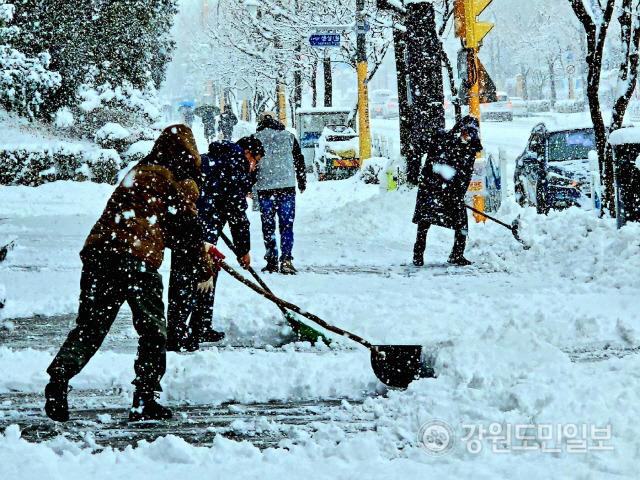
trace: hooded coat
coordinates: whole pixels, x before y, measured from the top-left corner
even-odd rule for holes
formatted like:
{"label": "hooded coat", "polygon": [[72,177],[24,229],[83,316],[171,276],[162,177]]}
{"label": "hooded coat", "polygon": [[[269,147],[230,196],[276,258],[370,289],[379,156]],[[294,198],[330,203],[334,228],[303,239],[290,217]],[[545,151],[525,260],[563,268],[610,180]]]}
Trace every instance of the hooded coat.
{"label": "hooded coat", "polygon": [[215,245],[224,225],[228,222],[238,254],[242,256],[250,251],[250,242],[249,223],[246,212],[248,206],[246,198],[252,187],[249,161],[241,147],[230,141],[223,140],[210,143],[208,153],[201,156],[204,179],[201,195],[197,203],[200,220],[203,225],[205,240]]}
{"label": "hooded coat", "polygon": [[[423,222],[456,230],[468,230],[468,217],[464,202],[464,198],[472,177],[476,154],[482,150],[482,146],[479,136],[479,122],[474,116],[465,116],[449,131],[441,131],[437,132],[423,151],[427,156],[421,174],[413,219],[413,223],[419,223]],[[469,141],[465,143],[461,138],[461,133],[464,129],[471,137]]]}
{"label": "hooded coat", "polygon": [[214,273],[213,267],[204,251],[202,229],[199,223],[195,203],[199,192],[198,185],[202,180],[200,168],[201,162],[191,130],[183,125],[174,125],[164,130],[156,142],[150,154],[141,161],[124,177],[111,196],[100,218],[92,228],[81,253],[81,257],[95,257],[105,253],[112,253],[134,257],[158,270],[163,260],[164,249],[178,246],[186,251],[198,267],[196,280],[205,280]]}

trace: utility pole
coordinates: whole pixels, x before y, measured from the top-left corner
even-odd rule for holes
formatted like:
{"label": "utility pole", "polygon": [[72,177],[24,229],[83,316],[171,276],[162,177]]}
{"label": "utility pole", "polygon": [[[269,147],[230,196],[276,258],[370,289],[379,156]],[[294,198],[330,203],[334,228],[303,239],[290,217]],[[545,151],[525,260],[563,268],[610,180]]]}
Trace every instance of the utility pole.
{"label": "utility pole", "polygon": [[358,85],[358,109],[359,131],[359,163],[361,169],[364,160],[371,158],[371,141],[369,111],[368,98],[368,68],[366,52],[366,29],[364,13],[365,0],[356,0],[356,33],[357,37],[356,54]]}
{"label": "utility pole", "polygon": [[395,60],[397,77],[400,133],[400,152],[405,161],[409,158],[411,150],[412,115],[411,108],[409,104],[409,84],[407,63],[406,32],[395,28],[393,30]]}
{"label": "utility pole", "polygon": [[427,150],[428,145],[434,132],[445,127],[445,122],[443,105],[444,101],[441,50],[435,22],[435,11],[432,2],[420,2],[406,4],[406,18],[407,66],[409,73],[410,94],[409,103],[411,105],[413,125],[412,130],[410,155],[407,159],[407,171],[408,181],[413,184],[417,184],[421,166],[422,156]]}

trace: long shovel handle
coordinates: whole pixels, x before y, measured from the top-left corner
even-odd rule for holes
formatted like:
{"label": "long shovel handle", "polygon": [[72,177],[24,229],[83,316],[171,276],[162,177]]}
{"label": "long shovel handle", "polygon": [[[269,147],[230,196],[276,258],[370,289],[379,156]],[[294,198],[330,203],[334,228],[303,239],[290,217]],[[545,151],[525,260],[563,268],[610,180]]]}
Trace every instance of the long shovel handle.
{"label": "long shovel handle", "polygon": [[[247,269],[258,283],[267,293],[273,293],[266,284],[257,273],[250,265]],[[224,232],[220,232],[220,236],[228,247],[230,248],[235,255],[238,256],[238,253],[232,241],[228,238]],[[285,313],[286,313],[285,309],[278,305],[279,308]]]}
{"label": "long shovel handle", "polygon": [[513,227],[489,215],[485,214],[485,213],[470,206],[465,204],[465,207],[472,211],[489,219],[507,228],[512,231],[513,231]]}
{"label": "long shovel handle", "polygon": [[277,297],[272,293],[261,288],[257,285],[244,277],[237,272],[225,262],[221,261],[219,266],[237,280],[244,284],[256,292],[282,308],[286,308],[310,320],[324,328],[335,333],[348,338],[362,345],[378,355],[380,353],[376,347],[362,338],[356,335],[329,324],[315,315],[308,312],[303,311],[296,305],[281,299]]}

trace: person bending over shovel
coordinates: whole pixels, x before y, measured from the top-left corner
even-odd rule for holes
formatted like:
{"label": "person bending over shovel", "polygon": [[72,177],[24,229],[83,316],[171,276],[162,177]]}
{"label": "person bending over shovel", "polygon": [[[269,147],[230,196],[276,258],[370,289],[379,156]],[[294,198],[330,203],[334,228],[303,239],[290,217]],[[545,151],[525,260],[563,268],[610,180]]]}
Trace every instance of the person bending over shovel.
{"label": "person bending over shovel", "polygon": [[474,117],[469,115],[464,117],[449,131],[440,131],[436,133],[427,150],[427,158],[421,174],[413,222],[417,224],[417,235],[414,247],[413,262],[415,266],[423,266],[427,232],[432,224],[455,230],[454,245],[448,263],[461,266],[470,265],[470,261],[465,258],[464,254],[468,232],[468,219],[464,199],[471,180],[476,154],[482,150],[479,134],[479,121]]}
{"label": "person bending over shovel", "polygon": [[67,400],[68,382],[83,369],[101,345],[113,323],[122,304],[127,300],[132,312],[134,325],[139,335],[138,351],[134,364],[135,378],[132,382],[135,386],[133,406],[129,414],[129,421],[170,419],[172,415],[170,410],[156,402],[155,395],[162,390],[160,383],[166,368],[166,331],[163,300],[163,285],[158,269],[161,265],[165,248],[178,245],[197,267],[193,282],[204,281],[216,273],[216,269],[204,249],[203,235],[193,198],[197,198],[198,184],[201,180],[201,162],[191,130],[183,125],[174,125],[164,130],[156,142],[150,154],[129,172],[117,187],[108,202],[101,217],[93,227],[80,254],[83,264],[80,285],[81,291],[76,324],[47,370],[51,380],[45,388],[45,411],[48,417],[57,421],[67,421],[69,417]]}
{"label": "person bending over shovel", "polygon": [[[211,142],[207,154],[201,155],[204,180],[197,206],[207,245],[215,245],[224,227],[228,223],[238,255],[238,261],[245,270],[250,266],[250,240],[249,221],[246,214],[247,204],[246,198],[255,182],[254,167],[264,154],[263,144],[256,138],[251,136],[242,138],[236,143],[224,140]],[[213,310],[215,295],[216,277],[211,277],[209,281],[196,288],[192,280],[192,267],[179,249],[172,250],[167,319],[167,351],[197,351],[200,343],[221,341],[225,333],[214,330],[212,326]],[[188,329],[186,323],[191,316]]]}

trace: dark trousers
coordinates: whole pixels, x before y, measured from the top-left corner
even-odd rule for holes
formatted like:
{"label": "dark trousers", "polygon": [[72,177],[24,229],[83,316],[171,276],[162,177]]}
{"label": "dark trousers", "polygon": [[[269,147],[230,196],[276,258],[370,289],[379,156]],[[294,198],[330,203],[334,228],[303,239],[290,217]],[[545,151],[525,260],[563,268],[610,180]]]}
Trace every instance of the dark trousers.
{"label": "dark trousers", "polygon": [[[167,330],[168,343],[173,346],[184,346],[188,338],[194,334],[197,339],[197,334],[203,330],[205,326],[210,326],[212,320],[217,276],[214,276],[214,282],[213,291],[206,293],[197,292],[193,265],[189,263],[182,250],[174,249],[171,256],[171,268],[168,295]],[[191,318],[189,323],[190,314]]]}
{"label": "dark trousers", "polygon": [[[426,246],[426,242],[427,234],[431,224],[427,222],[419,222],[418,224],[416,240],[414,247],[414,256],[418,256],[421,257],[424,253]],[[453,248],[451,253],[451,257],[458,257],[463,256],[466,246],[467,234],[462,230],[455,230]]]}
{"label": "dark trousers", "polygon": [[147,392],[162,390],[160,383],[166,368],[166,331],[162,296],[163,288],[161,275],[154,269],[146,267],[139,260],[125,255],[111,254],[97,255],[90,259],[84,259],[80,285],[81,290],[78,315],[75,328],[71,331],[47,371],[54,381],[68,381],[80,372],[100,347],[112,325],[122,304],[126,301],[132,310],[134,326],[139,335],[138,351],[134,365],[136,377],[132,383],[140,390]]}

